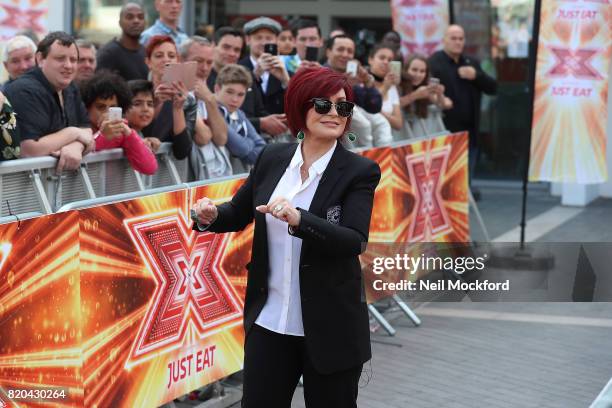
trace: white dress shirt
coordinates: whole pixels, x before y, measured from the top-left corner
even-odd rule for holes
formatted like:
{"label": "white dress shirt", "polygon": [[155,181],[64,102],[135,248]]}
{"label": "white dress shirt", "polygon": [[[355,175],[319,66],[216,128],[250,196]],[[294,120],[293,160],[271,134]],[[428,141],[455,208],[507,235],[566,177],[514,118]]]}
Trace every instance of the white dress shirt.
{"label": "white dress shirt", "polygon": [[[270,73],[267,71],[263,71],[263,73],[260,78],[261,80],[261,85],[263,92],[263,93],[267,93],[267,90]],[[255,71],[257,67],[257,60],[256,60],[251,56],[250,55],[250,59],[253,66],[253,71]]]}
{"label": "white dress shirt", "polygon": [[[256,321],[257,324],[267,329],[278,333],[299,336],[304,336],[302,318],[299,273],[299,268],[302,240],[289,235],[287,223],[277,219],[270,214],[266,214],[267,237],[270,274],[268,281],[268,298]],[[322,175],[330,161],[337,143],[336,141],[332,148],[310,166],[308,177],[302,184],[300,171],[303,161],[300,144],[271,196],[270,201],[278,197],[285,197],[294,208],[299,207],[305,210],[309,209]]]}

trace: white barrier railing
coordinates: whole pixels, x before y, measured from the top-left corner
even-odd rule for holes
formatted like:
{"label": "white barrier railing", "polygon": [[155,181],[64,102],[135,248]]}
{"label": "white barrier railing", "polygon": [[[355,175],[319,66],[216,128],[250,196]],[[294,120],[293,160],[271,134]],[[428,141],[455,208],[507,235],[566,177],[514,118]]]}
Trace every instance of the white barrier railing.
{"label": "white barrier railing", "polygon": [[[179,161],[173,158],[171,143],[163,143],[157,153],[158,169],[154,176],[143,175],[132,168],[123,153],[122,149],[114,149],[91,153],[83,158],[80,168],[75,171],[65,171],[60,175],[56,174],[57,159],[50,156],[23,159],[0,162],[0,224],[15,220],[15,215],[19,218],[30,217],[34,214],[49,214],[57,211],[68,203],[149,190],[189,182],[189,168],[187,159]],[[424,138],[446,133],[439,108],[432,106],[427,119],[405,116],[405,129],[393,135],[396,143],[404,140]]]}
{"label": "white barrier railing", "polygon": [[84,157],[79,169],[75,171],[65,171],[59,176],[55,170],[57,159],[50,156],[13,160],[0,163],[0,217],[8,217],[14,215],[33,213],[49,214],[54,212],[66,203],[88,199],[179,184],[187,180],[188,171],[187,160],[177,161],[172,157],[171,144],[167,143],[161,145],[156,155],[158,162],[158,171],[152,176],[143,175],[133,169],[125,157],[121,148],[92,153]]}

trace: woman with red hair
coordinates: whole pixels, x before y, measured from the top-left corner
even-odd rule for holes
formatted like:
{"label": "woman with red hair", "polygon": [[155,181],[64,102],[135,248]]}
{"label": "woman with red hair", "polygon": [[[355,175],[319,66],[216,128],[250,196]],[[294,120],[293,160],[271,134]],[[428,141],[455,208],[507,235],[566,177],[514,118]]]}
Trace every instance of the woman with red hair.
{"label": "woman with red hair", "polygon": [[249,266],[244,313],[245,343],[243,408],[289,407],[299,378],[303,375],[306,407],[355,408],[362,365],[371,357],[367,308],[358,257],[367,242],[374,192],[380,178],[380,168],[375,162],[348,151],[340,141],[350,126],[353,93],[345,75],[326,68],[300,69],[291,80],[284,96],[288,125],[301,143],[267,145],[261,153],[248,178],[230,202],[215,206],[209,198],[201,198],[194,206],[195,229],[201,231],[225,232],[242,230],[255,219],[252,254]]}
{"label": "woman with red hair", "polygon": [[159,146],[159,142],[171,142],[174,155],[179,160],[188,157],[192,147],[192,139],[195,131],[197,112],[197,105],[195,99],[191,96],[183,83],[179,81],[170,83],[162,82],[164,69],[167,64],[179,62],[179,55],[175,44],[171,37],[166,35],[158,35],[150,38],[145,48],[146,56],[145,61],[149,68],[154,91],[155,115],[153,122],[142,130],[146,143],[155,151]]}

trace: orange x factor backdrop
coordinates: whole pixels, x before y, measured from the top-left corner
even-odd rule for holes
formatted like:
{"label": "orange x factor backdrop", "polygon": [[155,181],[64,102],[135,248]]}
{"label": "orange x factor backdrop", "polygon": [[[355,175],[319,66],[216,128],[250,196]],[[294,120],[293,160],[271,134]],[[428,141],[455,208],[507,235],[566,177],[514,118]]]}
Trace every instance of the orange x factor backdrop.
{"label": "orange x factor backdrop", "polygon": [[48,30],[49,21],[48,12],[51,5],[49,0],[22,0],[18,1],[10,0],[0,0],[0,41],[6,41],[24,30],[31,30],[41,38],[45,35]]}
{"label": "orange x factor backdrop", "polygon": [[245,257],[249,252],[241,251],[242,234],[194,233],[188,210],[197,199],[206,196],[223,202],[231,198],[243,181],[239,180],[219,183],[190,190],[181,190],[88,209],[80,211],[81,235],[81,306],[82,314],[84,407],[155,407],[197,388],[241,369],[243,340],[242,319],[246,259],[236,256],[237,249]]}
{"label": "orange x factor backdrop", "polygon": [[537,64],[529,178],[533,181],[540,180],[558,182],[599,183],[607,180],[606,159],[606,136],[608,89],[608,79],[612,49],[612,8],[609,0],[549,0],[542,2]]}
{"label": "orange x factor backdrop", "polygon": [[2,225],[0,231],[0,406],[15,406],[7,396],[9,390],[25,389],[60,385],[66,388],[70,395],[65,401],[75,406],[83,406],[82,371],[82,341],[79,276],[79,213],[73,212],[40,217],[35,219]]}
{"label": "orange x factor backdrop", "polygon": [[394,30],[400,33],[402,52],[405,56],[416,53],[423,54],[427,56],[431,55],[436,50],[441,49],[444,33],[449,23],[449,5],[447,0],[391,0],[391,7],[393,24]]}
{"label": "orange x factor backdrop", "polygon": [[[179,190],[0,226],[0,406],[38,407],[42,401],[59,407],[155,407],[241,369],[243,358],[242,312],[246,286],[246,266],[251,256],[252,225],[240,232],[225,234],[192,232],[189,209],[199,198],[207,196],[219,203],[229,200],[243,183],[241,179],[221,182],[196,188]],[[376,242],[465,241],[469,239],[467,197],[467,134],[458,134],[413,142],[402,147],[370,149],[363,154],[379,162],[383,175],[376,193],[369,241]],[[65,397],[48,400],[18,400],[8,398],[12,390],[65,389]]]}
{"label": "orange x factor backdrop", "polygon": [[[2,226],[0,236],[0,402],[13,407],[9,392],[55,387],[66,390],[66,397],[43,401],[59,406],[92,407],[156,407],[190,391],[241,369],[243,357],[242,312],[246,281],[246,264],[250,256],[251,230],[228,234],[196,233],[191,230],[189,208],[198,198],[206,196],[222,202],[232,197],[244,180],[233,180],[189,190],[185,189],[31,220]],[[31,397],[19,402],[19,406],[40,406]]]}
{"label": "orange x factor backdrop", "polygon": [[[404,146],[392,148],[386,147],[367,150],[364,155],[378,162],[382,172],[381,180],[375,194],[374,208],[370,229],[369,242],[409,244],[411,250],[419,251],[419,242],[469,242],[468,175],[468,134],[464,132],[410,143]],[[386,257],[395,255],[384,251],[397,251],[397,246],[373,245],[360,259],[364,266],[367,298],[370,303],[392,293],[374,292],[371,281],[385,277],[371,275],[372,268],[365,266],[371,264],[374,257]],[[398,277],[401,279],[414,280],[417,276]]]}

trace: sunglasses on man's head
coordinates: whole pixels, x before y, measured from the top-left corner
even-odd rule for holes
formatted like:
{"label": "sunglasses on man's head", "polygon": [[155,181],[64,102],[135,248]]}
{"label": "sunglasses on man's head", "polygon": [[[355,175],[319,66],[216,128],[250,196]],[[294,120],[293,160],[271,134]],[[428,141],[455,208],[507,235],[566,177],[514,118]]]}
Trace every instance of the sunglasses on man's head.
{"label": "sunglasses on man's head", "polygon": [[313,102],[315,111],[319,114],[326,114],[330,112],[333,105],[334,106],[339,116],[343,117],[347,117],[351,116],[354,107],[354,103],[347,101],[342,101],[334,103],[327,99],[323,98],[314,98],[310,101]]}

